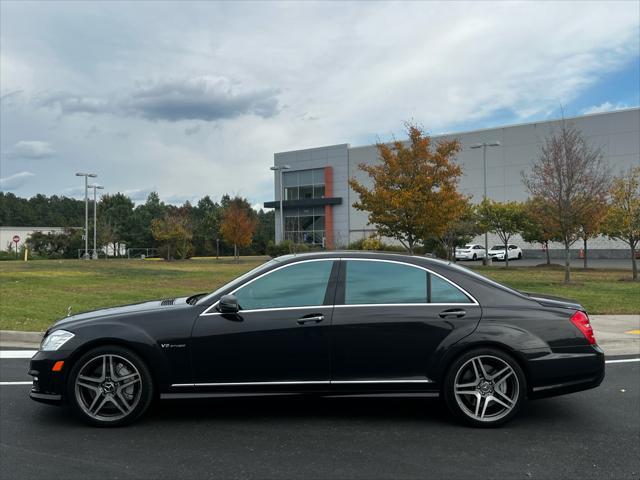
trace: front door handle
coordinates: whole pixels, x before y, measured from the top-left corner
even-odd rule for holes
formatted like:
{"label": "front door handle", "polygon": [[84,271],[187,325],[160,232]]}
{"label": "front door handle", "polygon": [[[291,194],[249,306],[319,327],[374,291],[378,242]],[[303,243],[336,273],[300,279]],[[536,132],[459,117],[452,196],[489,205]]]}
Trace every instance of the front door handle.
{"label": "front door handle", "polygon": [[324,319],[324,315],[320,314],[314,314],[306,316],[305,316],[298,319],[297,322],[299,325],[303,325],[309,323],[319,323],[323,321]]}
{"label": "front door handle", "polygon": [[466,315],[466,311],[462,309],[449,309],[441,312],[440,312],[439,316],[442,318],[451,318],[449,317],[461,318],[465,316]]}

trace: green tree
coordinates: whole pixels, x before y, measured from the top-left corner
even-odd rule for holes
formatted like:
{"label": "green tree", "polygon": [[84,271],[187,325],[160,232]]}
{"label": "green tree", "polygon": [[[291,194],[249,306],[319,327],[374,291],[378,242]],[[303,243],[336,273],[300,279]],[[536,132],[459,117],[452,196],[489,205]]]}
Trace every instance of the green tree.
{"label": "green tree", "polygon": [[523,240],[530,243],[540,243],[545,251],[547,265],[551,265],[549,249],[549,242],[558,239],[558,226],[552,222],[551,207],[542,199],[537,196],[526,201],[524,207],[524,212],[525,218],[521,233]]}
{"label": "green tree", "polygon": [[175,213],[167,213],[162,219],[153,219],[151,223],[151,230],[154,237],[161,245],[165,251],[165,255],[167,260],[188,258],[192,255],[193,249],[191,244],[192,234],[188,218],[177,212]]}
{"label": "green tree", "polygon": [[478,211],[481,226],[486,231],[494,232],[500,239],[504,245],[505,249],[505,264],[508,268],[508,243],[512,236],[522,231],[525,224],[525,212],[522,204],[518,202],[496,202],[486,198],[479,206]]}
{"label": "green tree", "polygon": [[222,210],[220,205],[212,200],[208,195],[199,200],[193,212],[194,235],[193,240],[196,255],[210,255],[215,253],[215,242],[219,237],[220,219]]}
{"label": "green tree", "polygon": [[632,277],[634,281],[638,281],[638,272],[636,256],[637,248],[640,238],[640,167],[634,167],[627,172],[614,179],[610,190],[610,201],[608,210],[604,221],[603,232],[611,238],[620,240],[629,245],[632,263]]}
{"label": "green tree", "polygon": [[356,209],[369,212],[368,219],[371,224],[375,225],[380,235],[397,239],[411,254],[419,242],[427,238],[438,237],[444,233],[451,222],[456,220],[464,209],[465,199],[457,190],[457,184],[462,173],[461,169],[454,161],[460,147],[458,140],[444,140],[434,144],[419,126],[406,123],[409,139],[407,146],[404,142],[394,141],[391,145],[381,143],[377,144],[381,163],[376,165],[360,164],[359,168],[371,178],[373,185],[369,188],[355,178],[349,179],[349,185],[359,196],[359,200],[353,204]]}
{"label": "green tree", "polygon": [[448,224],[445,231],[437,238],[438,241],[446,253],[447,259],[453,260],[456,246],[461,246],[469,242],[482,231],[477,213],[476,208],[467,201],[464,209],[459,217],[454,221]]}
{"label": "green tree", "polygon": [[131,238],[130,229],[134,205],[132,199],[121,193],[111,194],[113,195],[106,194],[101,197],[98,207],[98,212],[100,212],[100,217],[108,227],[109,237],[104,239],[113,245],[114,256],[119,256],[122,243],[129,243]]}

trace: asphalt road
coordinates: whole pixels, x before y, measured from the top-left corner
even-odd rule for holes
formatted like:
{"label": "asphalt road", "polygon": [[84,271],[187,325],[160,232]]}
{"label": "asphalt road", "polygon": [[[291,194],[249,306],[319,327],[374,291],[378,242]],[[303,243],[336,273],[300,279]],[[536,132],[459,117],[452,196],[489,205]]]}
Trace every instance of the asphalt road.
{"label": "asphalt road", "polygon": [[[454,423],[438,399],[269,397],[163,402],[133,426],[117,429],[96,429],[78,422],[66,409],[37,404],[27,399],[29,385],[0,385],[0,477],[4,479],[179,478],[453,478],[492,479],[515,478],[593,478],[638,479],[640,475],[640,362],[608,364],[606,380],[599,389],[527,403],[518,418],[504,428],[488,430],[471,429]],[[28,380],[25,375],[28,359],[0,359],[0,382]]]}

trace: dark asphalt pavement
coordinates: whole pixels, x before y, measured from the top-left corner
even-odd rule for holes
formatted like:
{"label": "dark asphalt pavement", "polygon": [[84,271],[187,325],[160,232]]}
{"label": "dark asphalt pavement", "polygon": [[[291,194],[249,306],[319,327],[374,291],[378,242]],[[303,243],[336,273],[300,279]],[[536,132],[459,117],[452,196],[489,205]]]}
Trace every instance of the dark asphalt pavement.
{"label": "dark asphalt pavement", "polygon": [[[454,422],[438,399],[408,398],[316,398],[294,397],[232,398],[196,401],[161,402],[137,424],[121,429],[95,429],[78,422],[66,409],[38,404],[28,399],[29,386],[0,386],[0,475],[1,479],[184,478],[441,478],[504,479],[509,478],[640,479],[640,363],[607,364],[607,376],[602,386],[594,390],[527,403],[517,419],[503,428],[488,430],[470,429]],[[1,359],[0,382],[24,380],[28,360]]]}

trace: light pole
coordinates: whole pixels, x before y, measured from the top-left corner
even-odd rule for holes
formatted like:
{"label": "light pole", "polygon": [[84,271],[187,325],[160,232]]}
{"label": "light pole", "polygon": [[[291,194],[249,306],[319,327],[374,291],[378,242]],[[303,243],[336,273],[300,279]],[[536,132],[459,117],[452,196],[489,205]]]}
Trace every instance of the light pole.
{"label": "light pole", "polygon": [[[498,141],[491,142],[478,143],[470,146],[471,149],[483,148],[483,162],[484,184],[483,201],[486,201],[487,197],[487,175],[486,152],[486,147],[498,147],[502,144]],[[491,265],[492,261],[488,253],[488,233],[489,232],[485,231],[484,238],[485,256],[483,260],[483,265]]]}
{"label": "light pole", "polygon": [[94,210],[93,227],[93,252],[92,259],[98,259],[96,243],[97,235],[97,198],[96,191],[99,189],[104,189],[104,187],[100,185],[96,184],[92,184],[88,186],[93,189]]}
{"label": "light pole", "polygon": [[93,178],[97,177],[97,174],[89,173],[78,172],[74,175],[79,176],[83,176],[85,179],[85,226],[84,230],[85,242],[85,248],[83,258],[85,259],[89,259],[88,250],[88,179],[89,177]]}
{"label": "light pole", "polygon": [[275,171],[279,171],[280,189],[279,196],[280,194],[280,199],[279,203],[280,209],[281,235],[281,244],[285,239],[285,228],[284,224],[283,203],[284,192],[283,177],[283,171],[291,169],[290,165],[281,165],[279,166],[274,166],[270,167],[270,170]]}

